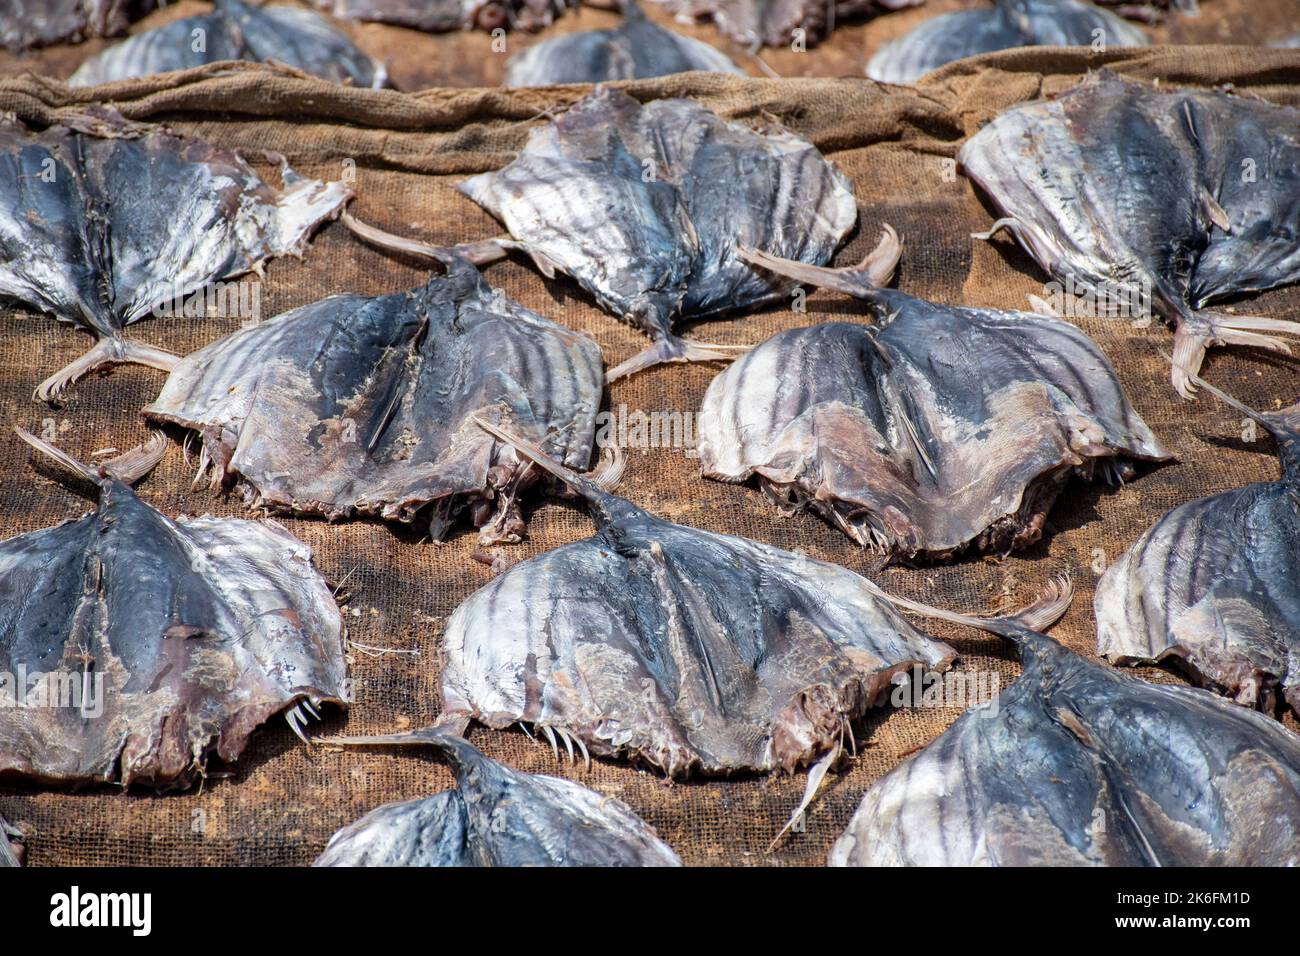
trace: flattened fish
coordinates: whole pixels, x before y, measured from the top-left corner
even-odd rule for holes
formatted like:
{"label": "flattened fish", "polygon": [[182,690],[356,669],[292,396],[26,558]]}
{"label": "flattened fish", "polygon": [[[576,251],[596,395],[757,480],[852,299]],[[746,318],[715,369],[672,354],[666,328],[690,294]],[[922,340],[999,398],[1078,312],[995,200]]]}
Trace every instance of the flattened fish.
{"label": "flattened fish", "polygon": [[440,32],[476,28],[490,31],[500,27],[535,32],[547,27],[570,7],[577,5],[577,0],[315,0],[317,6],[343,19],[379,22],[430,32]]}
{"label": "flattened fish", "polygon": [[897,612],[870,581],[845,569],[742,538],[703,531],[662,520],[545,458],[539,449],[485,421],[483,427],[569,484],[584,497],[598,528],[596,535],[521,562],[469,597],[450,617],[443,637],[442,720],[462,728],[471,718],[497,729],[529,724],[573,752],[638,759],[672,777],[782,768],[789,772],[817,760],[809,782],[810,794],[851,735],[850,722],[889,695],[892,677],[913,667],[945,670],[955,656],[951,648],[919,631]]}
{"label": "flattened fish", "polygon": [[202,774],[210,751],[225,761],[237,760],[257,726],[281,711],[301,737],[300,724],[323,703],[346,704],[344,640],[340,614],[329,586],[312,565],[310,549],[274,522],[219,518],[169,519],[137,498],[129,486],[160,460],[167,444],[163,435],[99,468],[90,468],[21,430],[24,440],[100,488],[96,512],[0,543],[0,672],[22,676],[23,686],[3,690],[22,705],[0,707],[0,771],[51,784],[108,782],[183,787]]}
{"label": "flattened fish", "polygon": [[462,738],[435,729],[390,737],[338,738],[331,742],[342,744],[422,744],[435,746],[454,772],[457,788],[429,797],[382,806],[336,833],[314,866],[505,867],[532,866],[682,866],[679,858],[654,830],[622,802],[561,778],[517,772],[487,757]]}
{"label": "flattened fish", "polygon": [[704,398],[699,425],[699,452],[704,476],[733,483],[758,476],[762,488],[787,510],[813,509],[861,545],[908,558],[942,558],[969,547],[1003,553],[1039,540],[1048,511],[1072,474],[1091,479],[1097,469],[1121,480],[1134,474],[1132,459],[1160,461],[1169,457],[1128,400],[1110,363],[1089,336],[1068,323],[1029,313],[942,306],[879,286],[891,274],[901,246],[888,226],[884,239],[863,264],[847,269],[824,269],[743,252],[753,262],[794,279],[843,291],[867,302],[873,324],[830,322],[782,332],[751,350],[714,380]]}
{"label": "flattened fish", "polygon": [[1274,721],[1196,688],[1151,684],[1080,656],[1039,632],[1043,624],[1027,618],[983,620],[936,612],[947,619],[997,632],[1018,646],[1025,673],[992,704],[969,709],[940,737],[872,785],[830,855],[830,865],[851,866],[1089,866],[1292,866],[1300,864],[1300,738]]}
{"label": "flattened fish", "polygon": [[123,339],[123,327],[212,282],[256,270],[265,259],[290,253],[300,256],[312,231],[323,221],[336,215],[352,194],[342,182],[326,183],[297,176],[286,164],[282,168],[283,189],[274,189],[236,154],[159,128],[130,123],[108,108],[102,108],[36,134],[14,118],[0,119],[0,293],[89,331],[99,340],[87,353],[37,386],[36,397],[50,401],[67,385],[101,364],[128,362],[169,370],[177,360],[172,353]]}
{"label": "flattened fish", "polygon": [[143,16],[156,5],[154,0],[5,0],[0,6],[0,48],[19,50],[65,42],[79,42],[90,37],[113,36],[124,33],[131,22]]}
{"label": "flattened fish", "polygon": [[409,523],[431,502],[430,532],[436,541],[444,537],[459,510],[467,507],[485,542],[518,540],[523,527],[516,498],[538,475],[527,463],[496,445],[472,420],[475,415],[497,416],[507,408],[513,422],[573,468],[589,465],[602,391],[600,348],[591,340],[532,313],[489,286],[470,263],[451,256],[446,275],[435,275],[419,290],[377,297],[336,295],[236,332],[180,361],[156,401],[143,410],[148,417],[198,430],[203,446],[198,481],[211,464],[213,482],[236,475],[250,500],[272,509],[337,518],[359,513]]}
{"label": "flattened fish", "polygon": [[1236,343],[1289,352],[1286,342],[1266,332],[1300,334],[1300,322],[1208,311],[1204,306],[1215,300],[1300,280],[1300,110],[1218,92],[1182,90],[1160,91],[1104,72],[1093,74],[1060,98],[1018,106],[998,116],[965,144],[958,156],[967,173],[1005,214],[982,238],[1006,226],[1035,260],[1056,278],[1122,301],[1147,301],[1155,314],[1176,325],[1172,383],[1186,397],[1193,392],[1186,373],[1198,373],[1207,347]]}
{"label": "flattened fish", "polygon": [[811,46],[828,36],[838,21],[883,10],[896,10],[921,4],[924,0],[659,0],[682,21],[712,20],[721,32],[743,46],[755,50],[764,45],[775,47],[800,43]]}
{"label": "flattened fish", "polygon": [[666,30],[647,20],[635,0],[622,0],[620,7],[624,20],[618,29],[580,32],[542,41],[513,56],[507,64],[504,85],[510,87],[529,87],[568,83],[599,83],[604,81],[654,77],[696,70],[744,74],[726,55],[703,42]]}
{"label": "flattened fish", "polygon": [[[181,19],[139,34],[86,60],[68,81],[73,86],[85,86],[194,67],[227,59],[260,62],[273,60],[332,81],[363,87],[382,88],[386,83],[386,69],[331,26],[325,18],[309,10],[285,6],[256,7],[238,0],[215,0],[212,13]],[[194,42],[201,35],[202,45]]]}
{"label": "flattened fish", "polygon": [[1300,405],[1267,414],[1258,413],[1190,374],[1191,383],[1204,387],[1258,423],[1274,437],[1282,463],[1283,477],[1179,505],[1148,530],[1103,575],[1095,596],[1099,653],[1116,663],[1156,662],[1169,657],[1183,665],[1197,682],[1232,697],[1239,703],[1274,712],[1277,691],[1300,713],[1300,586],[1295,573],[1300,564]]}
{"label": "flattened fish", "polygon": [[692,101],[668,98],[643,105],[622,91],[602,86],[548,126],[534,132],[519,157],[503,169],[472,178],[460,189],[501,220],[515,239],[499,248],[524,248],[544,271],[559,270],[575,278],[604,308],[654,339],[654,345],[608,372],[610,381],[661,362],[729,358],[734,350],[688,342],[673,334],[676,323],[755,307],[788,293],[792,284],[743,263],[733,251],[738,243],[816,265],[826,262],[857,219],[851,184],[809,143],[780,128],[758,131],[726,122]]}
{"label": "flattened fish", "polygon": [[1144,32],[1111,13],[1083,0],[994,0],[994,7],[964,10],[937,16],[879,50],[867,64],[866,74],[877,81],[907,85],[946,63],[988,52],[1022,46],[1071,46],[1075,45],[1142,46],[1149,42]]}
{"label": "flattened fish", "polygon": [[21,865],[21,845],[15,842],[22,836],[18,831],[7,824],[3,817],[0,817],[0,868],[7,867],[17,867]]}

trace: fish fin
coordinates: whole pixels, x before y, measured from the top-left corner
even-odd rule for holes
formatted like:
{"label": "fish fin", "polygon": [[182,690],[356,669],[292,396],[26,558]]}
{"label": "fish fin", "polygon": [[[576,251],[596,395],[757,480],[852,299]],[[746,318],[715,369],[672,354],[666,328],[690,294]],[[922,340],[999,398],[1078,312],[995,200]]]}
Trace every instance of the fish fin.
{"label": "fish fin", "polygon": [[581,475],[552,458],[538,445],[479,416],[473,416],[473,421],[499,441],[510,446],[543,469],[581,494],[589,498],[601,498],[609,494],[598,483],[589,476]]}
{"label": "fish fin", "polygon": [[15,426],[14,431],[22,440],[35,449],[58,463],[71,472],[97,484],[101,482],[103,476],[96,470],[74,458],[66,452],[39,438],[20,427]]}
{"label": "fish fin", "polygon": [[875,248],[857,265],[841,268],[822,267],[775,256],[761,250],[737,247],[736,255],[744,261],[800,282],[820,287],[833,289],[860,298],[872,289],[883,285],[890,280],[901,256],[902,243],[892,226],[883,223],[881,238]]}
{"label": "fish fin", "polygon": [[829,750],[809,769],[805,790],[801,800],[786,823],[768,846],[767,851],[772,852],[786,833],[795,825],[814,800],[831,767],[842,751],[842,745],[837,745]]}
{"label": "fish fin", "polygon": [[[1187,378],[1189,389],[1202,388],[1235,410],[1262,425],[1277,438],[1287,435],[1300,434],[1300,402],[1275,412],[1261,412],[1251,407],[1225,391],[1200,378],[1196,372],[1183,368],[1183,373]],[[1176,367],[1179,359],[1176,352],[1172,357],[1162,350],[1161,354]]]}
{"label": "fish fin", "polygon": [[1056,318],[1060,318],[1056,311],[1045,299],[1034,294],[1027,294],[1026,297],[1029,303],[1031,311],[1036,314]]}
{"label": "fish fin", "polygon": [[153,470],[165,455],[168,447],[168,440],[162,431],[154,431],[147,441],[117,456],[101,465],[102,471],[126,484],[133,484]]}
{"label": "fish fin", "polygon": [[1231,222],[1227,213],[1212,194],[1202,186],[1201,198],[1203,207],[1210,221],[1227,234],[1231,231]]}
{"label": "fish fin", "polygon": [[458,258],[477,266],[489,264],[505,257],[510,248],[519,248],[519,244],[508,238],[491,239],[449,247],[439,246],[391,233],[357,219],[345,210],[339,220],[358,237],[369,243],[387,251],[411,254],[448,264]]}
{"label": "fish fin", "polygon": [[1021,238],[1021,223],[1015,217],[1004,217],[997,220],[985,231],[971,233],[971,238],[987,241],[992,239],[1000,230],[1007,229],[1019,242]]}
{"label": "fish fin", "polygon": [[57,399],[64,389],[94,369],[103,365],[128,364],[138,364],[170,372],[180,360],[179,356],[165,350],[144,344],[120,339],[103,338],[75,360],[40,383],[34,391],[33,396],[36,400],[49,403]]}
{"label": "fish fin", "polygon": [[1186,399],[1195,395],[1195,387],[1191,379],[1199,373],[1207,348],[1218,345],[1245,345],[1287,354],[1292,353],[1289,344],[1275,335],[1263,334],[1269,332],[1300,336],[1300,323],[1266,317],[1242,316],[1206,311],[1200,311],[1178,320],[1171,370],[1171,379],[1176,390]]}
{"label": "fish fin", "polygon": [[1019,611],[1009,615],[983,617],[945,610],[890,594],[878,588],[873,588],[893,605],[930,617],[987,631],[1020,643],[1026,631],[1040,634],[1062,617],[1073,599],[1073,584],[1068,574],[1062,573],[1052,578],[1035,600]]}
{"label": "fish fin", "polygon": [[643,350],[607,372],[605,380],[610,383],[657,365],[678,362],[715,361],[730,361],[749,350],[750,346],[738,346],[698,343],[672,336],[667,336],[658,340]]}
{"label": "fish fin", "polygon": [[627,460],[621,449],[616,445],[611,445],[606,449],[610,452],[608,456],[602,455],[599,463],[588,475],[589,479],[603,490],[612,492],[620,483],[626,468]]}

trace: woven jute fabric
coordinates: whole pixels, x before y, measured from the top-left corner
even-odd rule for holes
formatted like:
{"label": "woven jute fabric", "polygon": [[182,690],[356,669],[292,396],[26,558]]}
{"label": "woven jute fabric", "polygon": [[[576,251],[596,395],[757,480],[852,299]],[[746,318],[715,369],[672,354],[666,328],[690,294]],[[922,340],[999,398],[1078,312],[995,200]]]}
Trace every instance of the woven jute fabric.
{"label": "woven jute fabric", "polygon": [[[857,261],[890,223],[905,241],[898,287],[940,302],[1022,309],[1048,278],[1008,239],[972,240],[994,215],[952,163],[963,139],[1004,107],[1065,89],[1096,67],[1162,85],[1231,83],[1237,93],[1300,106],[1300,53],[1223,46],[1193,49],[1166,47],[1098,54],[1056,49],[1012,51],[950,66],[910,90],[853,78],[752,79],[692,74],[626,85],[638,99],[686,95],[738,123],[779,121],[817,145],[854,183],[862,220],[835,260]],[[453,188],[467,175],[500,167],[522,147],[529,132],[585,93],[577,86],[535,91],[435,88],[420,94],[345,89],[270,67],[225,65],[80,92],[32,74],[0,81],[0,107],[35,125],[55,122],[94,99],[108,100],[131,119],[160,123],[242,151],[270,177],[277,175],[265,153],[281,153],[303,174],[332,178],[354,170],[355,215],[389,230],[445,245],[500,234],[499,224]],[[893,591],[954,609],[978,612],[1024,603],[1057,570],[1071,571],[1078,596],[1054,635],[1080,652],[1093,653],[1092,596],[1098,573],[1162,513],[1184,501],[1278,475],[1272,444],[1242,428],[1241,417],[1208,397],[1184,402],[1172,391],[1159,347],[1169,347],[1169,330],[1097,318],[1080,322],[1111,358],[1139,411],[1179,458],[1118,488],[1072,481],[1054,510],[1044,542],[1008,560],[968,559],[947,566],[875,570],[877,561],[813,515],[784,518],[753,488],[704,481],[686,448],[634,449],[621,492],[646,508],[687,525],[746,536],[868,573]],[[25,831],[32,864],[306,864],[335,830],[384,802],[433,793],[451,785],[450,773],[429,754],[309,750],[277,719],[257,733],[245,757],[232,767],[211,766],[203,787],[181,794],[37,791],[10,780],[0,787],[0,813]],[[756,775],[667,783],[655,774],[610,760],[571,767],[518,731],[471,730],[472,742],[516,769],[564,775],[628,803],[692,864],[820,864],[868,784],[941,733],[961,712],[955,708],[881,709],[859,722],[857,754],[829,785],[799,831],[769,854],[766,847],[800,798],[804,776]],[[419,727],[436,719],[441,634],[446,617],[492,573],[471,558],[478,536],[462,525],[445,545],[430,544],[419,531],[371,521],[279,520],[313,548],[321,571],[346,585],[356,701],[348,715],[329,711],[314,733],[372,733]],[[89,337],[24,309],[0,313],[0,421],[52,431],[74,455],[134,445],[148,435],[138,410],[158,394],[162,373],[128,366],[77,384],[59,409],[33,403],[32,387],[90,345]],[[321,231],[303,258],[272,261],[260,283],[265,317],[338,292],[389,293],[422,283],[423,265],[376,252],[335,222]],[[596,337],[612,365],[643,347],[646,340],[601,311],[570,280],[545,280],[522,258],[488,266],[487,279],[530,308]],[[45,527],[88,510],[87,489],[58,482],[12,437],[0,437],[0,528],[6,536]],[[1204,374],[1258,408],[1271,409],[1300,398],[1300,379],[1291,360],[1237,349],[1211,351]],[[609,409],[695,412],[717,365],[661,366],[610,388]],[[840,295],[818,291],[801,314],[786,305],[689,328],[687,335],[727,343],[757,343],[782,329],[862,314],[861,306]],[[191,488],[180,441],[139,488],[141,497],[167,514],[244,515],[238,495]],[[501,550],[522,559],[592,533],[591,520],[571,502],[532,500],[527,541]],[[157,318],[130,327],[128,335],[185,354],[239,328],[239,318]],[[961,653],[960,668],[1014,681],[1019,669],[1008,647],[991,636],[936,623],[931,629]],[[1300,316],[1300,287],[1253,295],[1240,310],[1280,317]],[[1140,669],[1152,681],[1178,681],[1172,670]]]}

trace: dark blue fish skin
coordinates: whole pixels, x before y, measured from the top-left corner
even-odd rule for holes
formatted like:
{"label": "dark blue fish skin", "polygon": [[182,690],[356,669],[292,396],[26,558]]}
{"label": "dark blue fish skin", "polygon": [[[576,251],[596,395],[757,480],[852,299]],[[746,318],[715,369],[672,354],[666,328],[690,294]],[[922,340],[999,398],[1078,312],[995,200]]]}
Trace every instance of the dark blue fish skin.
{"label": "dark blue fish skin", "polygon": [[869,62],[865,73],[874,80],[897,84],[910,84],[932,70],[950,62],[988,52],[1022,46],[1099,45],[1103,47],[1147,45],[1147,38],[1143,32],[1111,13],[1083,0],[995,0],[993,7],[959,11],[935,17],[878,51]]}
{"label": "dark blue fish skin", "polygon": [[1074,653],[1044,635],[1013,624],[992,626],[1019,646],[1024,672],[993,704],[972,708],[934,742],[872,785],[830,856],[831,865],[847,866],[1243,866],[1300,865],[1300,738],[1274,721],[1196,688],[1150,684]]}
{"label": "dark blue fish skin", "polygon": [[240,0],[215,0],[212,13],[177,20],[156,29],[141,33],[85,61],[69,80],[72,85],[87,86],[151,74],[186,69],[224,60],[262,62],[273,60],[335,82],[377,88],[386,84],[386,70],[313,11],[285,6],[253,6]]}
{"label": "dark blue fish skin", "polygon": [[432,731],[408,735],[404,738],[361,738],[355,742],[430,744],[439,750],[456,776],[457,788],[428,797],[381,807],[335,834],[314,866],[497,867],[543,866],[550,867],[681,866],[681,861],[650,827],[620,801],[561,778],[517,772],[489,758],[461,738]]}
{"label": "dark blue fish skin", "polygon": [[155,0],[6,0],[0,7],[0,47],[17,50],[68,42],[78,42],[93,37],[118,35],[126,32],[129,23],[143,16],[155,6]]}

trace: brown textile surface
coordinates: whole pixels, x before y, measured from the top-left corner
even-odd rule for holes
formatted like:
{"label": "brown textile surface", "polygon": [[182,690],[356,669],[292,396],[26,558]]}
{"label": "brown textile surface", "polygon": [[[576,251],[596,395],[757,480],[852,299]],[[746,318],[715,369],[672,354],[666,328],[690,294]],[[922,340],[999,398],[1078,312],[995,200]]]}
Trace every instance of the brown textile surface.
{"label": "brown textile surface", "polygon": [[[1063,88],[1097,65],[1161,84],[1231,82],[1239,92],[1300,106],[1300,53],[1225,46],[1207,49],[1156,48],[1096,56],[1065,50],[1012,51],[945,68],[916,90],[884,87],[860,78],[769,80],[693,74],[627,85],[641,99],[684,94],[741,123],[775,116],[829,155],[855,183],[862,223],[836,258],[854,262],[876,242],[882,221],[894,225],[906,243],[897,285],[937,301],[1020,309],[1047,279],[1008,239],[971,240],[992,214],[950,162],[963,138],[994,113],[1014,103]],[[503,165],[549,109],[573,102],[581,88],[519,92],[437,89],[418,95],[350,90],[264,67],[222,67],[106,87],[93,94],[29,75],[0,82],[0,107],[39,125],[100,96],[134,119],[163,122],[261,160],[262,150],[281,152],[302,173],[331,178],[355,162],[356,215],[385,228],[446,244],[500,233],[493,219],[453,189],[465,175]],[[335,830],[383,802],[432,793],[450,785],[450,775],[435,759],[418,753],[309,751],[278,719],[257,733],[244,759],[190,794],[34,791],[8,780],[0,789],[0,812],[25,831],[31,864],[303,864],[312,861]],[[1277,476],[1268,439],[1244,442],[1240,416],[1207,397],[1189,404],[1176,398],[1156,346],[1168,348],[1169,332],[1101,319],[1080,321],[1114,361],[1138,409],[1180,459],[1115,490],[1073,481],[1052,514],[1049,538],[1021,556],[875,574],[888,588],[947,607],[977,612],[1025,602],[1054,570],[1071,569],[1079,592],[1056,637],[1090,653],[1095,575],[1157,517],[1182,501]],[[471,739],[491,755],[523,770],[563,774],[631,804],[690,864],[820,863],[869,783],[948,727],[957,708],[874,712],[858,728],[859,755],[831,783],[798,832],[770,855],[764,850],[800,796],[804,774],[665,783],[654,774],[611,761],[569,767],[520,732],[471,731]],[[446,616],[491,573],[470,558],[477,536],[464,525],[441,547],[422,541],[419,533],[369,521],[338,523],[284,518],[282,523],[314,548],[320,569],[351,592],[347,618],[357,646],[353,654],[355,703],[349,717],[331,711],[314,733],[381,732],[426,725],[436,718],[440,631]],[[80,382],[56,410],[32,402],[32,386],[88,347],[90,337],[23,309],[0,313],[0,422],[55,429],[59,443],[77,455],[133,445],[148,434],[137,412],[163,384],[160,372],[130,366]],[[698,527],[743,535],[868,572],[874,559],[812,515],[783,519],[754,489],[706,482],[681,448],[633,451],[622,493],[661,515]],[[262,311],[267,317],[336,292],[387,293],[421,283],[422,267],[370,249],[335,222],[321,232],[303,260],[274,261],[262,281]],[[571,281],[546,281],[518,257],[486,268],[488,279],[531,308],[597,337],[611,365],[643,347],[647,341],[600,310]],[[45,527],[86,511],[84,491],[57,482],[8,434],[1,436],[0,525],[5,536]],[[1204,374],[1259,408],[1274,408],[1300,397],[1300,380],[1291,361],[1236,348],[1211,351]],[[674,364],[616,383],[607,398],[609,408],[694,412],[717,366]],[[811,294],[806,315],[780,308],[693,327],[687,335],[726,343],[756,343],[781,329],[860,313],[859,306],[839,294]],[[177,446],[140,486],[140,495],[167,514],[243,514],[238,496],[188,488],[192,469]],[[591,533],[591,521],[571,504],[547,500],[530,508],[529,537],[504,553],[523,558]],[[239,327],[239,318],[159,318],[134,324],[127,334],[185,354]],[[996,673],[1005,688],[1019,671],[1007,647],[991,636],[936,623],[931,629],[959,650],[961,669]],[[1253,296],[1243,310],[1290,319],[1300,314],[1300,287]],[[1143,669],[1153,681],[1178,680],[1170,670]]]}

